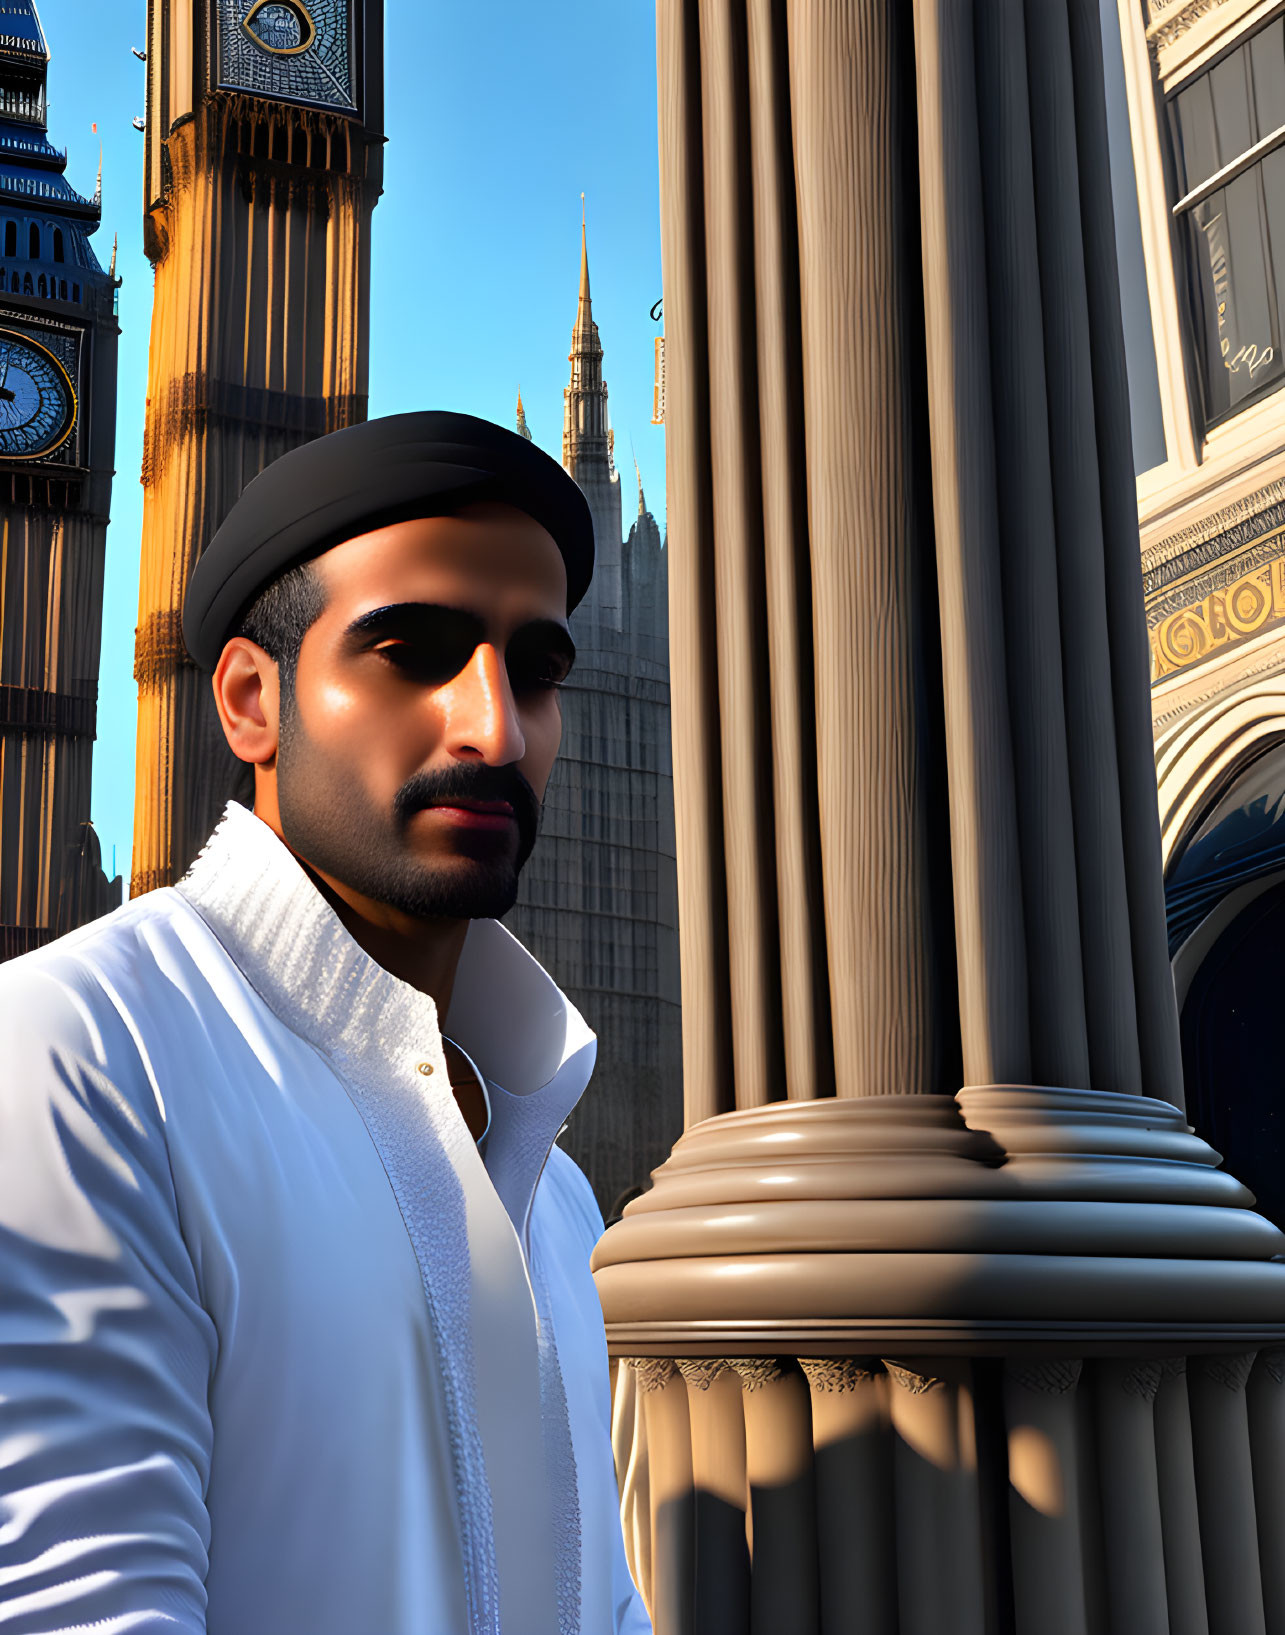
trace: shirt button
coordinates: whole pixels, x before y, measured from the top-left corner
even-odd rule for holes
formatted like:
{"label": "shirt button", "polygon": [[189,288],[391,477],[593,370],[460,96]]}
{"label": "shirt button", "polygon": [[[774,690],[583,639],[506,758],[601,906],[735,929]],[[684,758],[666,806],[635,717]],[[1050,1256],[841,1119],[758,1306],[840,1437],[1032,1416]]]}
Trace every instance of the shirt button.
{"label": "shirt button", "polygon": [[428,1076],[432,1075],[434,1071],[434,1067],[432,1063],[428,1061],[421,1061],[417,1066],[417,1072],[423,1076]]}

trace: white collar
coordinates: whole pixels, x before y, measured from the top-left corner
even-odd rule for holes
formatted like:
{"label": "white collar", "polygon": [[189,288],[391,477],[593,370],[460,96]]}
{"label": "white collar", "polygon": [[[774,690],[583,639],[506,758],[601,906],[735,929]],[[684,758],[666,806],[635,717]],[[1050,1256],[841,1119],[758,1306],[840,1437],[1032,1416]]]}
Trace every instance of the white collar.
{"label": "white collar", "polygon": [[[266,824],[237,802],[229,802],[219,824],[177,889],[204,919],[253,987],[285,1024],[333,1058],[440,1039],[435,1001],[384,969],[357,944],[291,852]],[[493,1118],[485,1165],[525,1247],[532,1194],[554,1139],[587,1085],[596,1053],[596,1036],[550,976],[505,927],[491,919],[471,921],[461,954],[446,1030],[477,1063],[492,1089]]]}

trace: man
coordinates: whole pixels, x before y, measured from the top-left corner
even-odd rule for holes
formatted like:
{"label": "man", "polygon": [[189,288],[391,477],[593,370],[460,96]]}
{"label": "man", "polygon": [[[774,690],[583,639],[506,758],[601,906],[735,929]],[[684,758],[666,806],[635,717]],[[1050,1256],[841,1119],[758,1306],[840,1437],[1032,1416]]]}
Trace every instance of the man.
{"label": "man", "polygon": [[228,744],[254,771],[254,814],[233,804],[186,878],[0,970],[0,1624],[9,1631],[209,1631],[225,1635],[637,1635],[649,1626],[624,1562],[610,1451],[605,1341],[587,1260],[602,1225],[585,1179],[553,1142],[592,1070],[594,1036],[545,973],[493,918],[511,907],[560,739],[559,689],[575,656],[566,621],[592,573],[592,526],[583,496],[558,465],[521,437],[467,416],[424,412],[351,427],[288,454],[251,483],[194,570],[183,617],[188,649],[208,669]]}

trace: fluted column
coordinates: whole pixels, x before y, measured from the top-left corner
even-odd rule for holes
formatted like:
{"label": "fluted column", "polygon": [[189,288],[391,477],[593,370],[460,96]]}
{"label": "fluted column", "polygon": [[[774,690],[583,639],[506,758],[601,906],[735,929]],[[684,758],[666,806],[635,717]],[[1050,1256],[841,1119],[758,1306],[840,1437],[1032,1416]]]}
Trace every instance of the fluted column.
{"label": "fluted column", "polygon": [[[595,1272],[613,1349],[670,1360],[800,1362],[811,1389],[820,1628],[1090,1630],[1218,1629],[1262,1606],[1251,1464],[1277,1434],[1267,1387],[1249,1418],[1194,1374],[1191,1415],[1181,1377],[1148,1360],[1278,1348],[1285,1337],[1285,1240],[1186,1121],[1165,937],[1142,604],[1095,0],[677,0],[658,0],[661,187],[667,338],[672,679],[688,1130],[595,1252]],[[699,1534],[650,1562],[657,1596],[685,1573],[700,1605]],[[1234,1529],[1218,1515],[1219,1486],[1236,1489]],[[1234,1428],[1235,1450],[1217,1455],[1210,1425]],[[686,1479],[702,1487],[695,1422]]]}

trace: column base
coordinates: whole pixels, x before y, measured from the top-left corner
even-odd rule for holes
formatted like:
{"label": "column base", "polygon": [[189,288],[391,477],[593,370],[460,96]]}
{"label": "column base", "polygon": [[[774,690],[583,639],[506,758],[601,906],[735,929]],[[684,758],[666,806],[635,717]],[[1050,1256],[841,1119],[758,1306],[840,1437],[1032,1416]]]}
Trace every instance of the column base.
{"label": "column base", "polygon": [[977,1086],[950,1097],[895,1097],[774,1104],[705,1121],[684,1135],[646,1192],[600,1242],[593,1263],[613,1351],[632,1355],[835,1354],[902,1349],[940,1354],[1167,1355],[1281,1344],[1285,1328],[1285,1235],[1252,1210],[1253,1199],[1171,1105],[1149,1098],[1034,1086]]}

